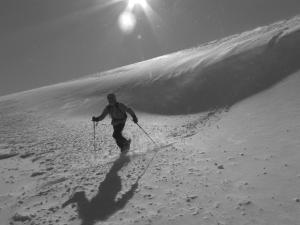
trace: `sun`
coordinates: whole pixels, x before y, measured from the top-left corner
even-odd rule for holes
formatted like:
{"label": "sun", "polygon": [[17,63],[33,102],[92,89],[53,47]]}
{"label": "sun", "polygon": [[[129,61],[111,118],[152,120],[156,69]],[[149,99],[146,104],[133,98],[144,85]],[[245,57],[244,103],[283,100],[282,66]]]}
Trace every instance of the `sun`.
{"label": "sun", "polygon": [[144,10],[147,6],[147,0],[128,0],[128,9],[130,9],[130,10],[137,6],[139,6],[143,8]]}
{"label": "sun", "polygon": [[147,0],[118,0],[120,1],[124,1],[128,4],[124,11],[120,14],[119,19],[119,26],[122,31],[126,33],[131,33],[136,27],[138,20],[137,22],[138,11],[142,10],[148,18],[149,19],[151,19],[152,14],[153,16],[153,11]]}
{"label": "sun", "polygon": [[125,32],[130,32],[135,28],[136,24],[136,19],[134,15],[130,12],[128,11],[126,11],[122,13],[119,18],[119,25],[121,29]]}

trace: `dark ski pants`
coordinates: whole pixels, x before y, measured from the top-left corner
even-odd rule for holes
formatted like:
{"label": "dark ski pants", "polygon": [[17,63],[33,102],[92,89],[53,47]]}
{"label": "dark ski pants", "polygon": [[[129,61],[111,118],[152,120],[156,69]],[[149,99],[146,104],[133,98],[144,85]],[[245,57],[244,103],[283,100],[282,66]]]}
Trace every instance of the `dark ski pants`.
{"label": "dark ski pants", "polygon": [[122,132],[125,126],[125,123],[121,123],[113,126],[114,131],[113,133],[113,137],[115,140],[119,148],[121,148],[127,143],[127,139],[123,137]]}

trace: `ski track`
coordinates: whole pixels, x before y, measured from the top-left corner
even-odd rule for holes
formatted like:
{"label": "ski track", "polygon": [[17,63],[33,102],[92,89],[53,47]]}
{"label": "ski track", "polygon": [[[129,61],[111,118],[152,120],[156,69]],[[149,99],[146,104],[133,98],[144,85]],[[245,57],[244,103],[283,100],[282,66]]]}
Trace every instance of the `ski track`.
{"label": "ski track", "polygon": [[[257,184],[253,179],[268,179],[271,183],[276,171],[281,163],[283,168],[290,168],[289,164],[283,164],[276,158],[276,154],[270,150],[255,154],[245,147],[236,149],[227,149],[235,145],[243,147],[244,141],[233,136],[227,140],[229,145],[216,143],[209,147],[210,140],[218,136],[218,132],[223,132],[222,127],[230,108],[201,114],[166,118],[157,116],[157,123],[149,123],[145,118],[143,126],[155,140],[163,144],[174,143],[169,146],[156,149],[151,142],[133,123],[128,121],[124,131],[124,135],[133,139],[129,154],[130,161],[116,171],[122,182],[122,189],[114,198],[120,199],[132,186],[138,180],[138,186],[132,199],[127,203],[125,208],[115,212],[106,220],[96,220],[95,224],[172,224],[205,224],[269,224],[270,218],[277,218],[276,212],[281,210],[280,216],[287,225],[296,225],[299,220],[297,216],[297,196],[285,196],[276,191],[260,197],[262,186]],[[1,220],[9,221],[13,224],[88,224],[79,218],[76,203],[61,209],[62,204],[72,197],[76,193],[84,191],[88,199],[92,199],[96,196],[99,185],[104,182],[111,169],[118,160],[119,152],[111,136],[112,129],[108,119],[99,124],[96,131],[97,151],[93,150],[93,135],[92,122],[88,120],[52,118],[32,112],[4,116],[0,131],[5,135],[1,137],[1,151],[19,153],[14,157],[3,160],[1,178],[6,184],[7,192],[0,195],[1,208],[0,212]],[[250,166],[252,178],[248,179],[242,175],[238,169],[252,163],[257,167]],[[140,180],[139,177],[155,153],[156,154],[148,169]],[[199,146],[189,142],[196,138],[200,144]],[[296,188],[298,181],[293,181]],[[287,197],[295,203],[288,202]],[[20,117],[25,120],[14,120]]]}
{"label": "ski track", "polygon": [[[14,190],[11,194],[3,195],[1,203],[4,212],[8,212],[14,224],[27,222],[33,224],[68,224],[72,221],[77,220],[76,211],[65,208],[63,218],[60,212],[61,204],[76,192],[85,191],[88,197],[92,197],[100,184],[119,155],[119,151],[112,137],[112,130],[109,120],[97,126],[96,137],[97,148],[95,153],[93,145],[92,122],[87,120],[64,120],[55,118],[51,119],[33,112],[16,113],[10,115],[2,116],[0,132],[4,134],[1,138],[2,148],[19,154],[9,160],[18,164],[13,174],[4,180],[11,185],[7,188]],[[124,136],[131,137],[133,141],[129,155],[131,162],[122,168],[118,173],[122,180],[122,190],[117,197],[121,196],[140,176],[155,152],[155,147],[139,129],[132,123],[128,122],[124,131]],[[163,144],[166,139],[169,143],[186,133],[184,130],[192,126],[183,124],[180,132],[174,132],[174,127],[167,123],[162,126],[147,124],[143,124],[144,128],[150,132],[152,137]],[[148,174],[161,177],[160,171],[163,165],[173,166],[177,164],[170,163],[167,156],[173,151],[179,150],[171,145],[164,149],[157,148],[157,155],[144,177]],[[23,162],[31,164],[31,168],[27,170],[19,166]],[[191,121],[195,129],[202,117]],[[24,177],[30,180],[30,185],[21,182]],[[150,200],[152,195],[150,194],[143,197]],[[3,166],[3,170],[11,171],[12,170]],[[162,177],[155,182],[164,182]],[[9,176],[7,172],[2,172],[3,176]],[[25,185],[20,189],[19,184]],[[168,137],[163,136],[168,133]],[[196,132],[190,129],[192,133]]]}

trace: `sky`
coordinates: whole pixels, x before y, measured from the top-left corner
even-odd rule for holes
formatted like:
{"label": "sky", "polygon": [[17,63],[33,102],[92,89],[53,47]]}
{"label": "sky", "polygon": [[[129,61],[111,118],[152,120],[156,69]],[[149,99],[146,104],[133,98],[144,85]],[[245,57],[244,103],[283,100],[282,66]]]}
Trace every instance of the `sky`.
{"label": "sky", "polygon": [[78,78],[86,75],[100,72],[167,54],[180,50],[197,46],[207,42],[265,25],[300,14],[300,0],[144,0],[139,2],[136,0],[89,0],[0,0],[0,96]]}

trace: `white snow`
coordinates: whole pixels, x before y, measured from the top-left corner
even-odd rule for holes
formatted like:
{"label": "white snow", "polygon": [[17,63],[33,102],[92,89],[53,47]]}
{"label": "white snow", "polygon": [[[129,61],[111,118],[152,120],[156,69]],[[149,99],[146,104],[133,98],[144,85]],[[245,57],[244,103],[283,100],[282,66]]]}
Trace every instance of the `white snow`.
{"label": "white snow", "polygon": [[[300,225],[300,168],[299,164],[300,156],[300,88],[300,16],[280,22],[194,48],[105,72],[87,76],[81,79],[0,97],[0,218],[1,224],[132,224],[190,224],[220,224]],[[93,134],[91,116],[100,114],[106,103],[106,93],[116,92],[119,99],[133,108],[137,113],[140,123],[156,142],[166,147],[156,148],[136,125],[129,120],[123,133],[132,139],[131,149],[127,157],[119,158],[119,151],[111,136],[112,130],[109,119],[102,121],[97,128],[97,151],[93,152]],[[143,174],[144,170],[149,164],[148,170]]]}

